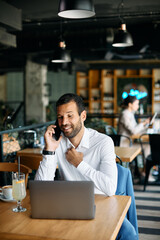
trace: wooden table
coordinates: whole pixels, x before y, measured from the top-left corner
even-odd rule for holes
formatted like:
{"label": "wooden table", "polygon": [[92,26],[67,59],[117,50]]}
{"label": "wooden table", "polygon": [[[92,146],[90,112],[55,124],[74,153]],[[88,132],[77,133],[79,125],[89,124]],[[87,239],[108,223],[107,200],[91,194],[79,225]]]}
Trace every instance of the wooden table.
{"label": "wooden table", "polygon": [[40,148],[28,148],[18,151],[17,152],[17,156],[32,156],[30,157],[38,156],[42,156],[42,149]]}
{"label": "wooden table", "polygon": [[115,147],[115,151],[116,155],[117,155],[121,158],[122,162],[132,162],[135,158],[137,155],[141,153],[141,148],[140,146],[138,147]]}
{"label": "wooden table", "polygon": [[117,196],[107,197],[103,195],[95,195],[96,212],[95,219],[91,220],[64,220],[42,219],[31,219],[31,210],[30,203],[29,192],[27,192],[27,197],[23,200],[22,205],[27,208],[27,211],[22,213],[14,213],[12,210],[16,203],[10,202],[11,203],[0,201],[0,239],[6,240],[7,239],[12,239],[17,240],[21,239],[26,240],[30,239],[39,240],[43,239],[58,240],[96,240],[110,240],[115,239],[118,233],[122,223],[131,203],[131,196]]}
{"label": "wooden table", "polygon": [[[142,134],[136,134],[129,137],[134,141],[134,140],[138,140]],[[146,134],[140,139],[145,142],[149,142],[149,136]]]}
{"label": "wooden table", "polygon": [[[115,154],[119,156],[123,162],[132,162],[137,155],[141,152],[141,147],[115,147]],[[17,156],[32,156],[30,157],[38,156],[42,156],[42,149],[38,148],[26,148],[28,149],[24,149],[17,152]]]}

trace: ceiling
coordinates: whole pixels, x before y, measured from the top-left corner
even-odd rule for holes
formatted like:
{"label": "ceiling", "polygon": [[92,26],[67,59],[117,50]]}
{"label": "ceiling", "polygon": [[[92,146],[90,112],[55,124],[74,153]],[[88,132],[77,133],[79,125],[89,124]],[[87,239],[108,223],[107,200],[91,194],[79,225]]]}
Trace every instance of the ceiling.
{"label": "ceiling", "polygon": [[[11,27],[7,24],[4,26],[7,32],[16,36],[17,47],[11,47],[4,44],[0,44],[0,72],[10,71],[23,69],[28,58],[40,63],[46,64],[51,68],[56,68],[56,63],[50,65],[50,60],[58,44],[59,38],[62,33],[65,40],[68,52],[70,51],[72,58],[72,63],[87,61],[92,61],[121,59],[125,60],[132,59],[160,59],[160,0],[122,0],[97,0],[93,0],[96,14],[93,18],[75,20],[71,19],[65,19],[61,18],[57,15],[59,0],[29,0],[25,1],[19,0],[5,0],[4,2],[21,10],[22,17],[21,18],[22,27],[16,28]],[[114,34],[120,26],[120,18],[123,18],[127,25],[127,29],[131,34],[133,38],[134,46],[125,48],[113,48],[112,43]],[[10,20],[11,14],[6,11],[5,17]],[[5,13],[5,7],[3,12]]]}

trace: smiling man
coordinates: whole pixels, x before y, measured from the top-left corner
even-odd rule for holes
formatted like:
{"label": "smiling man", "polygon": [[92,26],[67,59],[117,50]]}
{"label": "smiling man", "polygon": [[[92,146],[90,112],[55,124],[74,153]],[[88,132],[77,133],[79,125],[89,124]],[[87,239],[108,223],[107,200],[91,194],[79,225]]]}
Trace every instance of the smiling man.
{"label": "smiling man", "polygon": [[48,127],[44,137],[45,139],[45,148],[43,151],[43,160],[40,165],[35,177],[36,180],[54,180],[57,164],[59,170],[60,176],[62,180],[75,180],[79,181],[88,180],[94,182],[95,190],[95,194],[104,194],[108,196],[111,196],[115,194],[117,185],[117,169],[115,160],[116,156],[114,152],[114,145],[112,139],[106,135],[98,132],[95,130],[85,128],[84,123],[86,119],[86,112],[82,98],[75,94],[69,93],[60,97],[56,104],[57,116],[58,123],[61,130],[61,135],[58,141],[55,140],[53,136],[55,132],[56,125],[51,125]]}
{"label": "smiling man", "polygon": [[[54,180],[56,168],[58,163],[59,174],[60,173],[61,180],[76,181],[94,181],[94,190],[95,194],[103,194],[107,196],[111,196],[115,194],[117,187],[117,169],[114,150],[114,145],[112,139],[106,135],[89,128],[85,128],[84,123],[86,119],[86,112],[82,98],[75,94],[69,93],[60,97],[56,104],[57,115],[57,119],[61,134],[60,138],[56,141],[54,137],[57,125],[50,125],[47,129],[44,136],[45,140],[45,147],[43,151],[43,159],[40,164],[39,168],[36,173],[35,180]],[[138,239],[133,225],[125,218],[117,237],[116,240],[127,240],[129,235],[130,240]]]}

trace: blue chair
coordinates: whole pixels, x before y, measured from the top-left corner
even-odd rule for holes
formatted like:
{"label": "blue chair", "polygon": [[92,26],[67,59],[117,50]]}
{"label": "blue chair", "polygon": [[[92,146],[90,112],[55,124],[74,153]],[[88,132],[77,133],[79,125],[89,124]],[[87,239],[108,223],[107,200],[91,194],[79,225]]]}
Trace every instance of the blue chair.
{"label": "blue chair", "polygon": [[[119,164],[117,164],[118,175],[118,179],[117,186],[116,195],[124,195],[131,196],[131,204],[129,209],[126,215],[127,220],[131,223],[135,230],[136,234],[137,235],[135,239],[139,239],[138,234],[138,225],[137,218],[136,207],[134,193],[132,178],[131,173],[129,169],[124,167]],[[117,238],[118,240],[118,235]],[[130,239],[129,237],[128,239]],[[121,229],[120,230],[121,232]],[[119,233],[120,235],[120,232]]]}

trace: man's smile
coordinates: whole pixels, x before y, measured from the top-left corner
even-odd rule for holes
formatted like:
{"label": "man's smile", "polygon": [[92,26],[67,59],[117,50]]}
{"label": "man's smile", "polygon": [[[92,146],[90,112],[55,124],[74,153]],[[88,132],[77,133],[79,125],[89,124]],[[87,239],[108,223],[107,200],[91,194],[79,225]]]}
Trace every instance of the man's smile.
{"label": "man's smile", "polygon": [[65,126],[67,127],[62,127],[62,129],[65,133],[66,132],[70,129],[71,129],[71,126]]}

